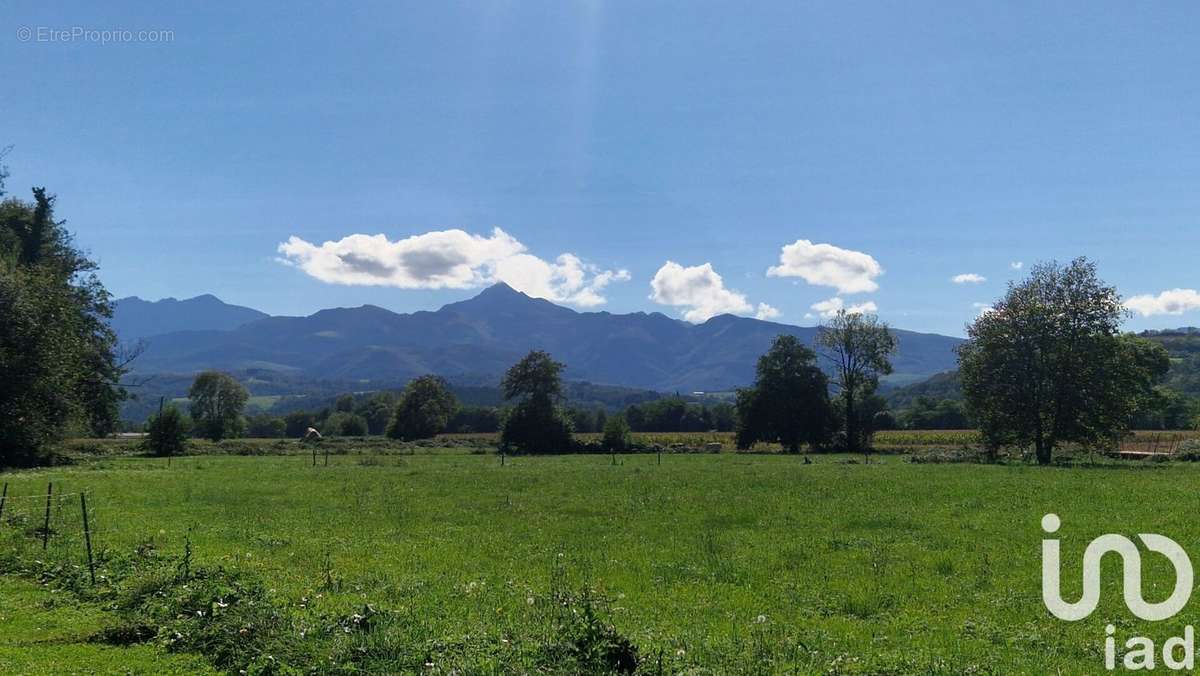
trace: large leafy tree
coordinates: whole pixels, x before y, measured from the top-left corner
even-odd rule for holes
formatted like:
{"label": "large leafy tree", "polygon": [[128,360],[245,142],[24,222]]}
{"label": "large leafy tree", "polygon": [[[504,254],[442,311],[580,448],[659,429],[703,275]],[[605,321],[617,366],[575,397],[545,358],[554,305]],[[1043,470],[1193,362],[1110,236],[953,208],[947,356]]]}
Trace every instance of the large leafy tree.
{"label": "large leafy tree", "polygon": [[561,374],[565,367],[563,363],[555,361],[546,351],[535,350],[529,353],[507,371],[502,381],[501,386],[505,398],[510,400],[520,398],[535,399],[543,402],[556,403],[561,399],[562,393]]}
{"label": "large leafy tree", "polygon": [[1039,464],[1048,464],[1057,445],[1066,442],[1093,444],[1115,441],[1127,429],[1132,416],[1151,398],[1153,384],[1165,375],[1169,362],[1163,348],[1143,339],[1120,335],[1119,328],[1126,314],[1116,289],[1103,283],[1097,276],[1095,265],[1082,257],[1064,266],[1053,262],[1035,266],[1026,280],[1009,286],[1006,296],[968,327],[968,340],[959,350],[962,385],[969,411],[980,426],[989,448],[1033,446]]}
{"label": "large leafy tree", "polygon": [[217,371],[207,371],[198,375],[189,390],[191,416],[199,434],[213,441],[219,441],[225,438],[238,436],[244,427],[242,412],[248,400],[249,395],[245,387],[228,374]]}
{"label": "large leafy tree", "polygon": [[768,351],[757,361],[755,387],[738,391],[737,399],[738,419],[737,445],[744,450],[759,441],[776,441],[791,453],[798,453],[800,445],[806,443],[813,447],[825,445],[829,441],[833,418],[829,399],[827,378],[816,364],[817,355],[793,336],[783,335],[777,337]]}
{"label": "large leafy tree", "polygon": [[841,310],[819,331],[817,342],[833,367],[834,381],[838,388],[845,427],[846,449],[852,452],[866,448],[870,430],[864,423],[859,408],[866,405],[865,399],[874,394],[879,378],[892,372],[890,357],[896,351],[897,341],[887,324],[874,315]]}
{"label": "large leafy tree", "polygon": [[458,408],[458,402],[444,378],[433,375],[425,375],[410,381],[403,393],[387,431],[390,437],[405,440],[432,438],[446,429]]}
{"label": "large leafy tree", "polygon": [[[115,334],[107,324],[112,312],[110,297],[96,275],[97,266],[76,248],[63,222],[54,218],[54,198],[43,188],[34,188],[32,203],[12,198],[0,202],[0,465],[36,463],[47,445],[60,438],[70,426],[103,435],[116,429],[118,404],[126,394],[119,384],[126,362],[119,359]],[[4,169],[0,166],[0,198],[3,194]]]}
{"label": "large leafy tree", "polygon": [[561,374],[566,365],[554,360],[545,351],[533,351],[508,370],[502,381],[502,390],[506,399],[518,401],[504,420],[501,433],[501,446],[521,452],[535,453],[562,452],[570,450],[572,443],[570,422],[560,406],[562,388]]}

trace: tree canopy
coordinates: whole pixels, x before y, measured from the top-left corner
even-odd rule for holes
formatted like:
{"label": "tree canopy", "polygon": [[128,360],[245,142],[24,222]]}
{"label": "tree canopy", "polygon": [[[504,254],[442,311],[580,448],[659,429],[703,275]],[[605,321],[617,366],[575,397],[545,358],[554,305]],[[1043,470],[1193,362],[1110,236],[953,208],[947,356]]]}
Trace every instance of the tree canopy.
{"label": "tree canopy", "polygon": [[458,402],[444,378],[433,375],[425,375],[410,381],[403,392],[388,430],[388,435],[394,438],[405,440],[412,440],[434,437],[446,429],[458,408]]}
{"label": "tree canopy", "polygon": [[1150,341],[1118,333],[1126,313],[1116,289],[1099,280],[1094,264],[1081,257],[1064,266],[1053,262],[1035,266],[1026,280],[1009,286],[1006,296],[968,327],[968,340],[960,349],[960,370],[966,403],[990,448],[1033,445],[1038,463],[1049,464],[1054,450],[1063,442],[1112,443],[1125,431],[1137,410],[1151,398],[1153,385],[1164,376],[1170,363],[1164,350]]}
{"label": "tree canopy", "polygon": [[817,340],[825,356],[833,366],[834,382],[839,389],[843,417],[845,421],[845,444],[848,451],[860,450],[868,446],[870,429],[867,425],[872,416],[863,416],[859,408],[878,409],[877,402],[866,402],[865,398],[874,394],[880,376],[890,374],[892,370],[890,358],[897,348],[897,341],[887,324],[874,315],[839,310],[827,325],[821,327]]}
{"label": "tree canopy", "polygon": [[248,400],[248,392],[238,381],[228,374],[217,371],[207,371],[198,375],[189,390],[191,414],[196,428],[200,435],[217,442],[224,438],[239,436],[244,426],[242,412]]}
{"label": "tree canopy", "polygon": [[501,446],[515,451],[533,453],[563,452],[570,449],[572,442],[572,429],[570,421],[558,404],[562,392],[561,375],[564,365],[554,360],[545,351],[533,351],[508,370],[502,381],[502,389],[506,398],[519,400],[503,421],[501,433]]}
{"label": "tree canopy", "polygon": [[505,399],[515,399],[519,398],[542,399],[557,402],[561,397],[562,391],[561,374],[565,367],[563,363],[555,361],[546,351],[535,350],[528,354],[506,372],[501,384]]}
{"label": "tree canopy", "polygon": [[817,448],[829,442],[833,421],[828,392],[828,379],[816,364],[817,355],[792,335],[779,335],[769,350],[757,362],[754,387],[739,390],[737,396],[737,447],[745,449],[760,441],[777,441],[790,452],[796,453],[803,442]]}
{"label": "tree canopy", "polygon": [[[112,312],[110,297],[96,275],[97,265],[76,248],[64,222],[54,219],[54,198],[43,188],[33,188],[33,202],[10,198],[0,202],[0,429],[0,465],[36,463],[49,444],[61,438],[69,426],[100,436],[116,430],[119,403],[126,395],[119,382],[127,362],[118,357],[117,337],[108,325]],[[0,166],[0,197],[4,196],[4,170]]]}

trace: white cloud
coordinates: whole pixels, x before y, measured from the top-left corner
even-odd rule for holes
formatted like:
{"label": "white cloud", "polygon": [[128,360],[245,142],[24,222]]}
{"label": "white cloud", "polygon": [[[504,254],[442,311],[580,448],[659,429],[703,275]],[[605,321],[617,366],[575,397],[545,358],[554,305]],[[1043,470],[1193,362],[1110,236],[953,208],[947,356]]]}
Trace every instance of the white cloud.
{"label": "white cloud", "polygon": [[334,284],[396,287],[406,289],[466,289],[502,281],[529,295],[584,307],[600,305],[607,302],[601,292],[611,282],[631,279],[627,270],[602,270],[569,253],[560,254],[552,263],[528,253],[525,245],[496,227],[489,236],[474,235],[459,229],[429,232],[394,241],[382,234],[372,235],[356,234],[317,245],[294,236],[278,246],[281,262],[297,267],[318,280]]}
{"label": "white cloud", "polygon": [[1023,268],[1023,261],[1014,261],[1009,263],[1012,270],[1019,270]]}
{"label": "white cloud", "polygon": [[837,315],[840,310],[844,310],[849,314],[861,314],[876,313],[878,309],[876,304],[872,301],[867,301],[860,303],[847,306],[841,297],[834,297],[829,299],[815,303],[810,306],[812,310],[816,311],[822,319],[829,319]]}
{"label": "white cloud", "polygon": [[962,274],[958,274],[951,278],[951,281],[956,284],[977,284],[985,282],[987,278],[975,273],[964,273]]}
{"label": "white cloud", "polygon": [[1145,317],[1156,315],[1179,315],[1192,310],[1200,309],[1200,293],[1193,289],[1176,288],[1161,292],[1156,296],[1148,294],[1134,296],[1126,300],[1125,306]]}
{"label": "white cloud", "polygon": [[765,303],[759,303],[756,308],[755,317],[756,319],[765,320],[773,319],[781,316],[781,312],[777,308]]}
{"label": "white cloud", "polygon": [[726,313],[747,315],[753,313],[758,319],[768,319],[780,316],[780,312],[775,308],[764,303],[753,306],[742,293],[725,288],[722,277],[715,271],[710,263],[687,267],[668,260],[657,271],[650,283],[652,292],[649,298],[659,304],[687,308],[682,316],[687,322],[700,323],[716,315]]}
{"label": "white cloud", "polygon": [[865,253],[841,248],[828,244],[814,244],[807,240],[799,240],[782,248],[779,265],[768,268],[767,275],[774,277],[799,277],[811,284],[836,288],[839,293],[847,294],[876,291],[879,287],[874,279],[884,272],[880,264],[871,256]]}
{"label": "white cloud", "polygon": [[993,311],[993,307],[989,304],[980,302],[976,302],[971,305],[978,311],[978,316],[983,316],[983,315]]}

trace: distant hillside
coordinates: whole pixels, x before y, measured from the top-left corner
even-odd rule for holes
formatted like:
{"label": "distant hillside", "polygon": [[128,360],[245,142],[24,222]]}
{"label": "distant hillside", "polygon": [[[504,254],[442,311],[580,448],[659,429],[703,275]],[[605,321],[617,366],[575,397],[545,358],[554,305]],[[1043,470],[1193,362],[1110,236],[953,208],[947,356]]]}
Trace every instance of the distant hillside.
{"label": "distant hillside", "polygon": [[1139,335],[1163,345],[1170,355],[1171,364],[1166,383],[1170,387],[1190,396],[1200,397],[1200,329],[1193,327],[1184,327],[1176,329],[1143,332]]}
{"label": "distant hillside", "polygon": [[937,374],[924,381],[887,391],[883,395],[889,403],[889,407],[894,410],[909,408],[918,397],[927,397],[934,400],[948,399],[959,400],[963,398],[959,374],[957,370]]}
{"label": "distant hillside", "polygon": [[117,300],[114,305],[114,314],[111,325],[122,341],[129,342],[171,332],[198,330],[232,330],[248,322],[268,317],[265,313],[250,308],[227,304],[210,294],[184,300],[168,298],[157,301],[147,301],[137,297],[128,297]]}
{"label": "distant hillside", "polygon": [[[264,317],[230,330],[188,330],[150,337],[147,350],[136,363],[137,371],[185,373],[207,368],[272,371],[309,379],[354,382],[369,390],[379,383],[403,382],[420,374],[437,373],[455,382],[494,385],[505,370],[531,349],[544,349],[568,365],[566,379],[663,392],[723,391],[752,382],[755,362],[778,334],[792,334],[811,345],[818,329],[721,314],[697,326],[656,313],[613,314],[606,312],[582,313],[522,294],[500,283],[463,302],[450,304],[435,312],[399,314],[374,306],[323,310],[307,317]],[[896,330],[900,350],[894,359],[893,384],[913,382],[954,367],[957,338]]]}
{"label": "distant hillside", "polygon": [[[1189,396],[1200,397],[1200,328],[1192,327],[1174,329],[1145,331],[1138,334],[1163,346],[1170,356],[1170,368],[1164,385]],[[908,408],[917,397],[924,396],[936,399],[962,399],[961,381],[956,370],[935,375],[929,379],[910,385],[889,390],[884,394],[892,409]]]}

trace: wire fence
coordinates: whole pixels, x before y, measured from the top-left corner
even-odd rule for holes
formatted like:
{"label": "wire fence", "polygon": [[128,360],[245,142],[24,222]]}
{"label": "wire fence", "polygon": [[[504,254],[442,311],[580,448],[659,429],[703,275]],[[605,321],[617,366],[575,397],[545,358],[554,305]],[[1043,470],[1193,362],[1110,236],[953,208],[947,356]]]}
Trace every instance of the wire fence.
{"label": "wire fence", "polygon": [[98,538],[111,529],[97,527],[94,512],[89,513],[88,502],[91,491],[65,491],[55,492],[53,482],[48,483],[45,494],[10,495],[9,485],[6,481],[0,491],[0,536],[5,535],[5,531],[14,532],[40,540],[42,550],[48,553],[62,554],[64,548],[76,549],[87,566],[92,584],[96,583],[94,548]]}

